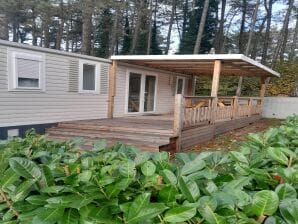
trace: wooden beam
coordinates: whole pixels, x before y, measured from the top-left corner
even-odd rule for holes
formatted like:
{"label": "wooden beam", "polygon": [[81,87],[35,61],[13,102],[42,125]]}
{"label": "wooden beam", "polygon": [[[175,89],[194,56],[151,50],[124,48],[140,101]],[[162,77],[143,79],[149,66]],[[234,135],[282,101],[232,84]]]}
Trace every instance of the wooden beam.
{"label": "wooden beam", "polygon": [[108,108],[107,117],[109,118],[113,118],[114,108],[114,100],[116,89],[116,79],[117,63],[114,59],[113,61],[109,71],[109,84],[108,101]]}
{"label": "wooden beam", "polygon": [[211,91],[211,97],[217,97],[218,94],[219,82],[221,70],[221,61],[219,60],[217,60],[214,62],[213,77]]}
{"label": "wooden beam", "polygon": [[174,118],[173,131],[174,129],[174,135],[177,136],[176,147],[176,151],[180,151],[181,149],[181,133],[183,126],[184,108],[184,97],[181,95],[183,94],[176,94],[175,99]]}
{"label": "wooden beam", "polygon": [[222,64],[220,60],[215,60],[214,64],[213,75],[211,91],[211,97],[215,97],[212,100],[211,117],[210,122],[211,124],[215,124],[216,119],[217,109],[218,97],[217,99],[218,94],[219,82],[220,78],[221,68]]}

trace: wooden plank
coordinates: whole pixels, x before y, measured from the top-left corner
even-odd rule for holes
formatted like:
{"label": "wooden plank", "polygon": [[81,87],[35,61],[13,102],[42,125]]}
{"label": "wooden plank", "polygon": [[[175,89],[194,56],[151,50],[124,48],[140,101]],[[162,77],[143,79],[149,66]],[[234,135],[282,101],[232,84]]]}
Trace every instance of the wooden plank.
{"label": "wooden plank", "polygon": [[174,135],[178,137],[176,143],[176,151],[180,151],[181,149],[180,140],[181,142],[181,131],[183,127],[184,109],[184,99],[182,95],[180,94],[176,94],[175,99],[174,119],[174,123],[173,127]]}
{"label": "wooden plank", "polygon": [[116,80],[117,62],[113,60],[112,65],[110,68],[109,75],[109,83],[108,100],[108,108],[107,117],[109,118],[113,118],[114,108],[114,100],[116,89]]}

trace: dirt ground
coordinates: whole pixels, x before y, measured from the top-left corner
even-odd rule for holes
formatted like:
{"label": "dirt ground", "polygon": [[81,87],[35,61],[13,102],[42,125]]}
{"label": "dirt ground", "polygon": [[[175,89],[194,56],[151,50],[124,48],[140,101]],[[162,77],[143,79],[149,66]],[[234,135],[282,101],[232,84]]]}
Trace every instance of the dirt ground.
{"label": "dirt ground", "polygon": [[261,119],[261,120],[243,128],[238,129],[222,134],[211,140],[205,143],[198,145],[191,150],[192,151],[197,151],[218,150],[233,150],[237,148],[241,143],[241,142],[245,141],[246,137],[249,133],[256,133],[261,132],[271,127],[279,126],[281,122],[280,120],[274,119]]}

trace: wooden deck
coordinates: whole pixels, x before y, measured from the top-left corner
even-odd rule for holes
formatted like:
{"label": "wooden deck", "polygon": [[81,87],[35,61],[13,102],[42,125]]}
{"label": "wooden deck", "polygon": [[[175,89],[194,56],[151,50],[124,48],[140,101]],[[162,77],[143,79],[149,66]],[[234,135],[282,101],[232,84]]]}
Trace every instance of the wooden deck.
{"label": "wooden deck", "polygon": [[75,137],[83,137],[85,141],[84,147],[89,148],[95,140],[102,139],[106,139],[109,145],[112,145],[119,142],[137,147],[143,150],[155,151],[164,150],[169,150],[169,147],[173,148],[172,144],[175,144],[175,137],[173,131],[173,116],[169,115],[149,115],[145,116],[137,116],[108,119],[102,119],[66,122],[59,123],[57,127],[50,128],[46,131],[50,138],[58,140],[68,140]]}
{"label": "wooden deck", "polygon": [[[47,130],[47,133],[51,139],[60,140],[68,140],[77,137],[83,137],[85,141],[83,147],[87,149],[91,147],[94,142],[99,139],[106,139],[109,145],[112,145],[119,142],[137,147],[142,150],[151,151],[161,151],[163,150],[173,152],[178,150],[177,144],[179,144],[181,151],[190,149],[196,145],[207,141],[218,135],[234,129],[241,128],[260,119],[259,115],[248,116],[231,119],[219,119],[213,124],[205,121],[201,122],[194,126],[184,126],[180,133],[180,138],[174,131],[173,125],[174,123],[174,115],[146,115],[144,116],[135,116],[107,119],[102,119],[64,122],[59,123],[57,127],[53,127]],[[201,116],[205,116],[202,112]]]}

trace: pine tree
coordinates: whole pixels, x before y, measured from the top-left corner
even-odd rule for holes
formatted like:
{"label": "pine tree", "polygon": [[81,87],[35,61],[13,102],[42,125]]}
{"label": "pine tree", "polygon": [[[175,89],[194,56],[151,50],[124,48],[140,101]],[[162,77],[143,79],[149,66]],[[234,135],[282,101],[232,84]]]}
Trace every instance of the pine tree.
{"label": "pine tree", "polygon": [[106,58],[110,57],[109,56],[109,54],[111,31],[110,27],[111,28],[113,24],[112,18],[112,14],[109,8],[107,8],[103,10],[102,14],[99,19],[99,24],[97,28],[96,43],[97,47],[96,48],[96,56]]}
{"label": "pine tree", "polygon": [[[185,27],[182,31],[183,35],[179,47],[179,54],[192,54],[194,49],[195,44],[199,26],[202,12],[203,11],[204,1],[197,0],[195,3],[194,11],[188,13],[188,21]],[[217,10],[218,4],[217,0],[210,0],[208,14],[206,19],[204,31],[201,43],[200,52],[198,53],[204,53],[209,51],[212,45],[216,30],[216,20],[215,15]]]}
{"label": "pine tree", "polygon": [[127,14],[125,18],[124,33],[123,42],[122,47],[121,54],[129,54],[129,53],[131,46],[131,42],[132,40],[130,26],[128,17]]}
{"label": "pine tree", "polygon": [[159,41],[159,37],[158,33],[157,24],[155,20],[153,24],[152,30],[151,45],[150,54],[157,55],[162,54],[162,50],[160,48]]}

